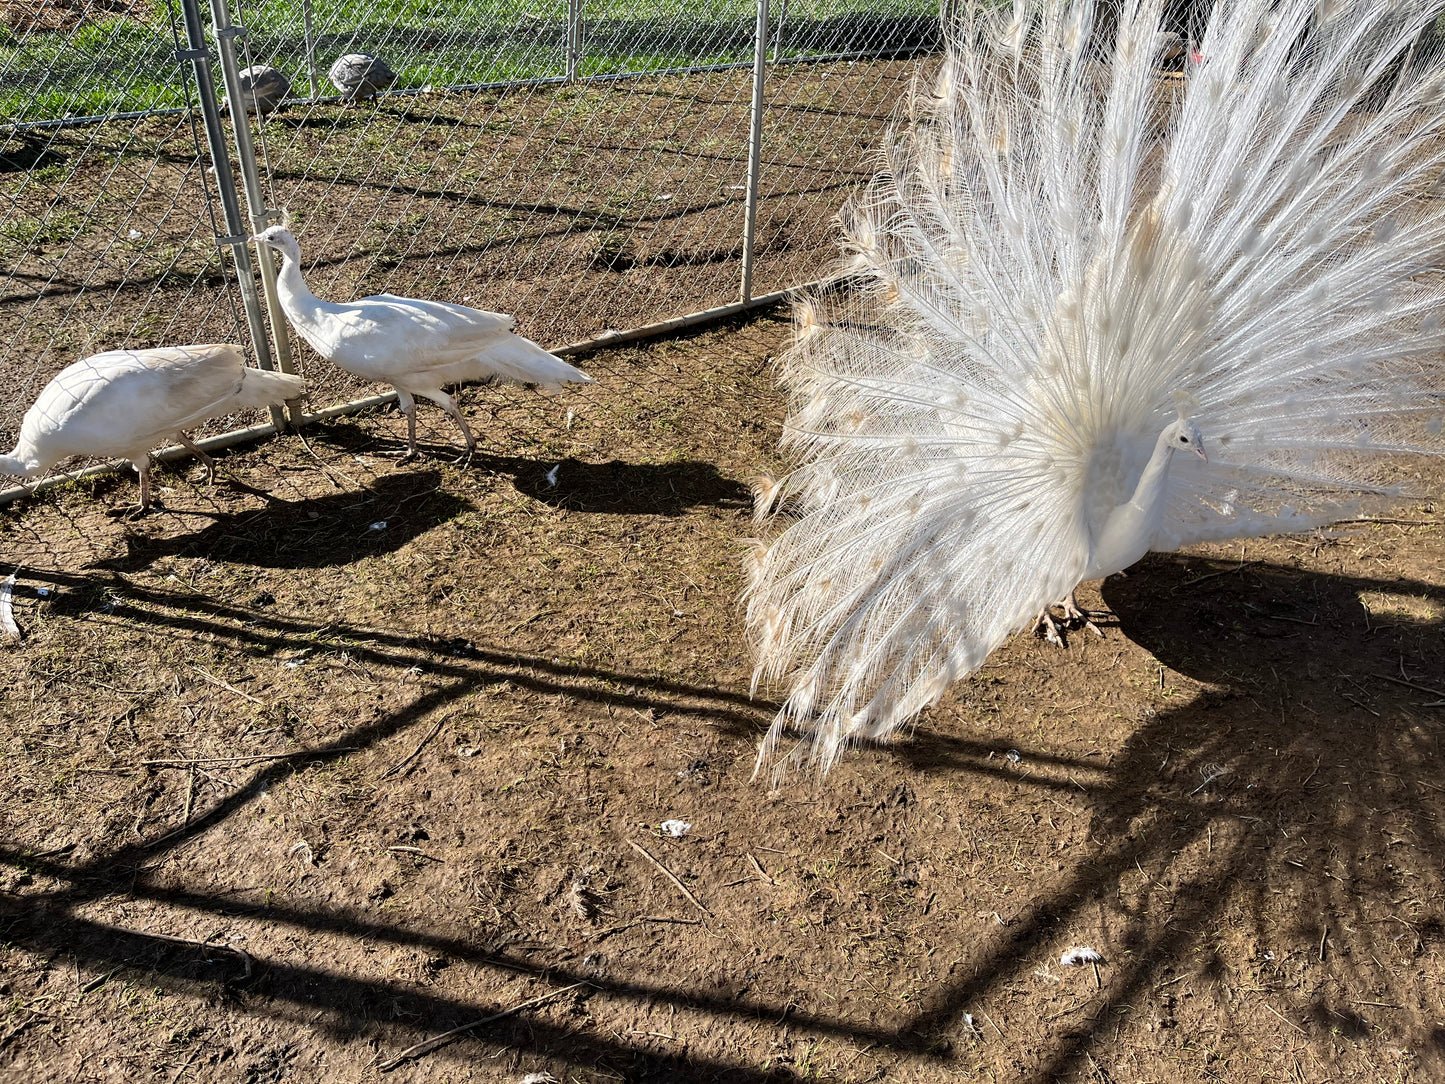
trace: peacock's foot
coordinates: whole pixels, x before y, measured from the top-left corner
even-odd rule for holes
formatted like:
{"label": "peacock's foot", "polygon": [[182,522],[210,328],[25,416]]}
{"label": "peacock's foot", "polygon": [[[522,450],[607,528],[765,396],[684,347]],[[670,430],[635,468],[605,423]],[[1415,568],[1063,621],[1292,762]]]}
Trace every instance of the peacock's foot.
{"label": "peacock's foot", "polygon": [[1063,620],[1059,621],[1054,618],[1048,607],[1041,611],[1034,625],[1034,634],[1060,647],[1067,647],[1066,632],[1081,628],[1086,628],[1102,639],[1103,633],[1092,619],[1092,615],[1078,606],[1074,593],[1070,592],[1068,596],[1058,604],[1064,612]]}

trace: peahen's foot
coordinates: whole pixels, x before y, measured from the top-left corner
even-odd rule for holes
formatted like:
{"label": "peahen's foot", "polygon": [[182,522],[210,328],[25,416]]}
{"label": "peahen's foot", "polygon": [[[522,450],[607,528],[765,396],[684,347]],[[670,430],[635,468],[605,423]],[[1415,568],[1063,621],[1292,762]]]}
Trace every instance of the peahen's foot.
{"label": "peahen's foot", "polygon": [[1058,646],[1066,646],[1065,632],[1077,628],[1087,628],[1103,639],[1103,633],[1092,620],[1090,613],[1079,607],[1072,591],[1058,605],[1064,610],[1064,617],[1062,621],[1056,621],[1048,607],[1041,611],[1034,625],[1034,634]]}

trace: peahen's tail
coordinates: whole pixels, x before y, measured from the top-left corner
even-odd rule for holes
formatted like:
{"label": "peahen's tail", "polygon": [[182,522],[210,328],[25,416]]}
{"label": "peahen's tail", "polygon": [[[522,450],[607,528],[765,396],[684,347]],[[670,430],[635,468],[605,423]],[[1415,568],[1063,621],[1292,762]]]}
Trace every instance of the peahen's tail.
{"label": "peahen's tail", "polygon": [[479,359],[484,365],[493,370],[496,378],[548,388],[556,388],[567,383],[589,383],[593,380],[588,374],[549,352],[525,337],[513,333],[498,337]]}
{"label": "peahen's tail", "polygon": [[305,382],[301,376],[245,366],[243,371],[240,386],[236,394],[235,408],[263,408],[298,398],[305,393]]}

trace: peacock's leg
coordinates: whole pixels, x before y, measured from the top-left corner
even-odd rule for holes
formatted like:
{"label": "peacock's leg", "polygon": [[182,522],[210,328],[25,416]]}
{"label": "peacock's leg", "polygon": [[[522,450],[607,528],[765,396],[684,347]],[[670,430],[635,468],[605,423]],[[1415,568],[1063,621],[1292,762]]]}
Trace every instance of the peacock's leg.
{"label": "peacock's leg", "polygon": [[429,398],[443,408],[456,422],[465,440],[466,451],[469,456],[476,451],[476,441],[466,420],[454,398],[443,391],[423,393]]}
{"label": "peacock's leg", "polygon": [[189,451],[207,468],[207,485],[215,485],[215,469],[216,465],[214,459],[196,445],[184,432],[179,432],[177,436],[178,441]]}
{"label": "peacock's leg", "polygon": [[1078,606],[1074,591],[1070,591],[1061,604],[1066,617],[1071,625],[1076,624],[1093,631],[1098,636],[1102,639],[1103,635],[1101,631],[1092,620],[1091,614]]}
{"label": "peacock's leg", "polygon": [[1073,590],[1058,604],[1064,611],[1064,622],[1057,622],[1047,607],[1041,611],[1034,624],[1034,634],[1058,646],[1067,646],[1062,631],[1072,627],[1081,627],[1089,629],[1103,639],[1103,633],[1092,620],[1091,615],[1078,606],[1075,595]]}

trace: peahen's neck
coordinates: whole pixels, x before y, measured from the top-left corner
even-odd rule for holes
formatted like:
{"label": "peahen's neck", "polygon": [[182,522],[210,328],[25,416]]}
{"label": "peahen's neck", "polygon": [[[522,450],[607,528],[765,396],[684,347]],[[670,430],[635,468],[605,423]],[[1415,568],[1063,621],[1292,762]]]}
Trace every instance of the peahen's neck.
{"label": "peahen's neck", "polygon": [[277,276],[278,295],[282,308],[293,325],[304,334],[307,328],[314,327],[318,319],[333,307],[318,298],[304,282],[299,265],[299,253],[283,252],[281,268]]}
{"label": "peahen's neck", "polygon": [[1127,568],[1147,553],[1161,525],[1168,489],[1168,478],[1174,450],[1172,444],[1173,426],[1162,432],[1129,500],[1113,508],[1093,542],[1089,567],[1082,578],[1086,580],[1102,578]]}

